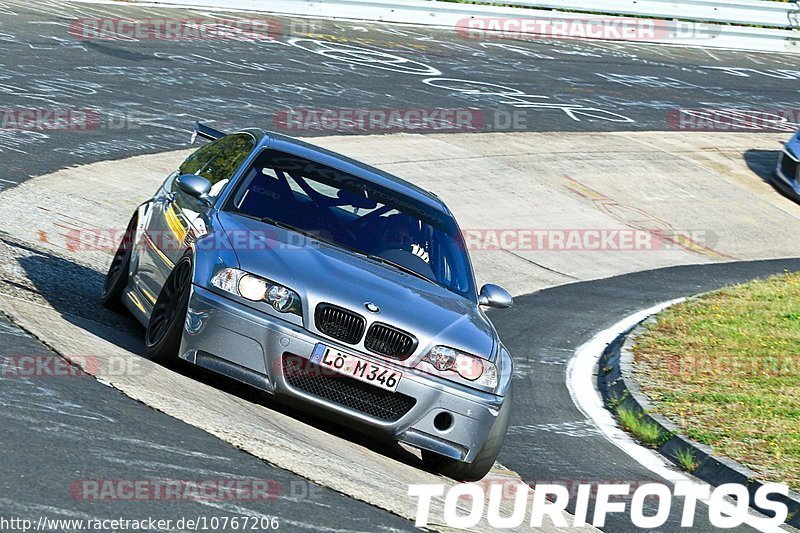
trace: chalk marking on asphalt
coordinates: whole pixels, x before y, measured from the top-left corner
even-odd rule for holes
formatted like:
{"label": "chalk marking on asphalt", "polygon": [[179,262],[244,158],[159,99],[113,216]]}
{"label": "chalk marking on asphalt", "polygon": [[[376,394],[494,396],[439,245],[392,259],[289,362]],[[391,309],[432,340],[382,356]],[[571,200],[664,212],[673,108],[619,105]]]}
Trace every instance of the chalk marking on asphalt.
{"label": "chalk marking on asphalt", "polygon": [[722,62],[721,61],[718,57],[714,55],[708,50],[704,48],[699,48],[709,56],[718,62]]}
{"label": "chalk marking on asphalt", "polygon": [[[681,472],[660,454],[640,445],[617,425],[609,410],[607,410],[596,384],[595,367],[605,348],[619,335],[629,330],[648,317],[658,313],[673,305],[683,302],[687,298],[677,298],[631,314],[607,329],[601,331],[577,349],[567,368],[567,385],[572,401],[587,418],[595,423],[604,437],[619,448],[644,467],[672,484],[689,483],[699,487],[713,487],[706,483]],[[763,525],[765,519],[749,514],[744,523],[761,532],[792,531],[785,526],[778,528],[770,528]],[[734,515],[735,507],[732,503],[724,502],[722,510],[727,514]],[[708,499],[698,499],[707,504]]]}

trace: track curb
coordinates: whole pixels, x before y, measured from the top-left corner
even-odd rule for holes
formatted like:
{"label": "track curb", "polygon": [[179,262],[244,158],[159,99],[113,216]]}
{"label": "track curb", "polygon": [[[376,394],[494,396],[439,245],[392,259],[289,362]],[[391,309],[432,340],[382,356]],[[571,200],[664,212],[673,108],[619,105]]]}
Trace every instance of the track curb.
{"label": "track curb", "polygon": [[[770,512],[755,505],[754,500],[755,493],[764,484],[756,472],[728,458],[715,455],[710,447],[694,441],[680,432],[679,428],[667,418],[658,414],[650,414],[651,405],[647,397],[642,393],[638,382],[634,376],[632,347],[637,339],[645,330],[647,324],[655,321],[657,315],[651,315],[617,336],[604,350],[598,362],[598,380],[597,384],[607,408],[613,411],[610,407],[612,403],[629,409],[658,426],[663,434],[670,435],[669,439],[656,449],[665,457],[680,467],[677,457],[678,452],[688,449],[692,450],[698,466],[692,475],[715,487],[727,483],[734,483],[746,486],[750,495],[750,507],[768,516],[773,516]],[[787,506],[789,513],[786,523],[800,529],[800,494],[790,490],[787,496],[771,495],[771,500],[781,502]]]}

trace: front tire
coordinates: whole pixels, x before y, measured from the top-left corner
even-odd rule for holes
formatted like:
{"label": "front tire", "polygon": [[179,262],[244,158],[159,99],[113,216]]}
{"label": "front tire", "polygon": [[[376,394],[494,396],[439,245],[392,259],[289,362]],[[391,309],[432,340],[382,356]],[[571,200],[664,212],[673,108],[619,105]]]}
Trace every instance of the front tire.
{"label": "front tire", "polygon": [[133,246],[133,240],[137,222],[135,215],[131,220],[116,251],[108,270],[102,291],[100,300],[103,306],[115,311],[123,311],[122,300],[123,293],[128,284]]}
{"label": "front tire", "polygon": [[176,265],[163,286],[158,297],[146,329],[145,338],[145,355],[148,359],[159,362],[164,362],[177,358],[187,311],[193,271],[193,262],[191,256],[184,256]]}
{"label": "front tire", "polygon": [[421,452],[424,465],[429,469],[458,481],[470,482],[479,480],[486,476],[492,468],[498,456],[505,438],[510,421],[512,401],[512,388],[509,387],[502,408],[483,445],[472,463],[468,463],[439,455],[425,450]]}

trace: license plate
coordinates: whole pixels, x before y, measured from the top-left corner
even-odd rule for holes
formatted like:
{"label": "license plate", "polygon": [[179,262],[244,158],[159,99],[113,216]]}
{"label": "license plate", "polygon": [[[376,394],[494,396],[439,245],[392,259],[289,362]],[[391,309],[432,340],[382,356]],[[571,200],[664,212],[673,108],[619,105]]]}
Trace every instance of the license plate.
{"label": "license plate", "polygon": [[389,391],[395,392],[402,377],[402,373],[351,354],[346,353],[326,346],[322,344],[317,344],[311,357],[311,361],[321,366]]}

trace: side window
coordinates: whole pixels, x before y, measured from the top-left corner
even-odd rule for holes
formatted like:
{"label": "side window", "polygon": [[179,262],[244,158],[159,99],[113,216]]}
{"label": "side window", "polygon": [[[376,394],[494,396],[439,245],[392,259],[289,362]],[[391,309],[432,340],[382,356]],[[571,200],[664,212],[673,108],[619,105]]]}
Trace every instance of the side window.
{"label": "side window", "polygon": [[209,180],[212,185],[210,196],[215,197],[222,191],[235,171],[243,162],[255,146],[255,140],[251,135],[244,133],[229,135],[209,143],[199,149],[186,159],[179,169],[180,174],[192,173],[197,174]]}

